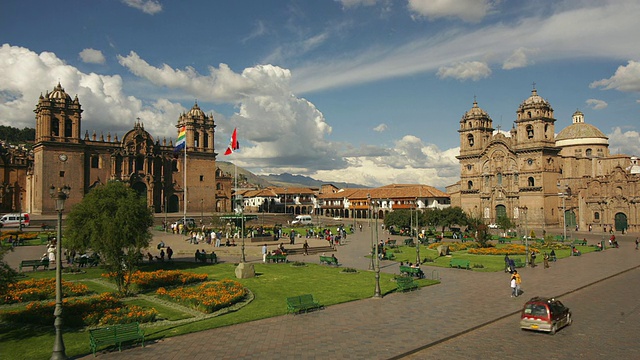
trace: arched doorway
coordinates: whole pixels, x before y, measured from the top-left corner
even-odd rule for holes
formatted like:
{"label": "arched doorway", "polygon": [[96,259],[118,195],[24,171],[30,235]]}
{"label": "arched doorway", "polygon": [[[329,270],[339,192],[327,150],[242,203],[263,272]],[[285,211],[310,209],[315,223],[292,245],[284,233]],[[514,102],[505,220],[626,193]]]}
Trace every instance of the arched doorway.
{"label": "arched doorway", "polygon": [[626,231],[628,227],[627,216],[623,213],[616,213],[615,218],[615,230],[618,231]]}
{"label": "arched doorway", "polygon": [[138,195],[146,199],[147,197],[147,187],[144,183],[140,182],[136,182],[130,187],[138,193]]}
{"label": "arched doorway", "polygon": [[507,216],[506,207],[503,205],[498,205],[495,207],[495,211],[496,219]]}
{"label": "arched doorway", "polygon": [[565,226],[568,227],[575,227],[576,223],[576,216],[574,211],[572,210],[566,210],[565,213]]}
{"label": "arched doorway", "polygon": [[178,212],[179,210],[179,199],[177,195],[175,194],[174,194],[170,196],[168,200],[168,209],[167,211],[172,213],[174,212]]}

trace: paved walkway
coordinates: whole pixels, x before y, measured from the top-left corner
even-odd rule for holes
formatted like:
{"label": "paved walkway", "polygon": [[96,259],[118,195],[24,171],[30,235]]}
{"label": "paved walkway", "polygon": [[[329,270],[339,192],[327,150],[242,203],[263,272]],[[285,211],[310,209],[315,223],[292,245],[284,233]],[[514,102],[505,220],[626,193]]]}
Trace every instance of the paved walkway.
{"label": "paved walkway", "polygon": [[[135,347],[119,352],[101,353],[97,358],[108,359],[147,359],[151,358],[174,359],[317,359],[335,358],[348,359],[380,359],[399,358],[412,352],[521,310],[522,299],[510,298],[509,277],[506,273],[487,273],[441,268],[437,268],[442,284],[423,288],[415,292],[388,295],[381,299],[368,299],[331,306],[323,310],[299,316],[287,315],[199,332],[160,340],[145,347]],[[617,235],[621,245],[620,249],[613,249],[560,260],[547,269],[542,267],[521,269],[525,299],[537,295],[558,297],[633,268],[640,267],[640,251],[634,250],[635,235]],[[364,223],[363,231],[348,237],[346,244],[338,248],[336,255],[344,266],[367,269],[370,261],[363,257],[370,247],[371,237],[370,228]],[[196,245],[189,244],[177,235],[159,235],[155,239],[162,239],[184,256],[192,259],[191,250],[195,251]],[[239,247],[227,249],[219,248],[215,251],[223,261],[237,261]],[[247,261],[260,261],[260,244],[247,246]],[[397,263],[381,262],[381,271],[398,273]],[[579,234],[593,244],[601,238],[601,234]],[[321,240],[315,240],[312,245],[323,246],[327,244]],[[318,256],[312,256],[304,261],[315,262]],[[91,354],[82,359],[94,359]],[[387,236],[381,233],[379,237],[384,240]],[[428,275],[431,268],[424,267]]]}

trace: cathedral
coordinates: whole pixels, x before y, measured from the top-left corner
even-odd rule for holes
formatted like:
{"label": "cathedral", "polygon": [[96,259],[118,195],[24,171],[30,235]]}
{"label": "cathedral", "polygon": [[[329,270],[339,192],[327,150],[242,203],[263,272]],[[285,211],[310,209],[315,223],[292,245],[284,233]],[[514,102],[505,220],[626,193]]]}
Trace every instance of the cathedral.
{"label": "cathedral", "polygon": [[3,156],[1,169],[3,181],[0,211],[21,211],[36,214],[55,214],[55,203],[50,194],[52,188],[67,186],[71,189],[65,208],[69,209],[81,201],[92,188],[108,181],[123,181],[147,200],[148,207],[155,213],[188,211],[206,213],[231,211],[232,181],[231,175],[222,172],[216,166],[216,154],[214,150],[214,134],[216,126],[212,115],[206,115],[196,103],[187,113],[181,114],[176,125],[177,129],[186,128],[186,160],[183,152],[175,153],[172,141],[154,139],[144,128],[143,123],[138,119],[131,130],[121,137],[94,133],[90,136],[88,131],[81,135],[82,108],[77,96],[72,100],[59,83],[52,91],[40,96],[35,109],[35,141],[30,154],[21,156]]}
{"label": "cathedral", "polygon": [[543,230],[547,227],[577,229],[584,231],[640,231],[640,168],[637,157],[622,155],[610,155],[608,138],[596,127],[585,122],[585,115],[577,110],[573,115],[571,124],[556,134],[553,109],[548,101],[540,96],[534,87],[530,97],[521,103],[516,112],[516,118],[509,134],[494,131],[491,117],[474,101],[472,108],[464,114],[460,121],[459,133],[460,147],[459,161],[461,174],[460,181],[447,187],[452,206],[459,206],[474,217],[481,218],[488,224],[495,223],[498,217],[506,216],[522,229]]}

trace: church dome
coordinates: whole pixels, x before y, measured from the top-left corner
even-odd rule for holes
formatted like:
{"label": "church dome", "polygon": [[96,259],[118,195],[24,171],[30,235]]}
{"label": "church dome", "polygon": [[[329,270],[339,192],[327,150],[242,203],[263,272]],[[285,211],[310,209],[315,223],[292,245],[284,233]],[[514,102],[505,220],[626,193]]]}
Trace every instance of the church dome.
{"label": "church dome", "polygon": [[205,116],[204,112],[201,110],[196,102],[189,112],[188,111],[187,116],[195,118],[200,118]]}
{"label": "church dome", "polygon": [[472,108],[465,113],[461,120],[461,122],[465,122],[467,120],[474,120],[479,119],[492,121],[491,120],[489,116],[488,113],[478,106],[477,100],[476,102],[475,99]]}
{"label": "church dome", "polygon": [[71,98],[65,91],[62,87],[60,83],[58,83],[58,85],[54,88],[52,92],[48,94],[47,98],[53,100],[57,100],[59,99],[71,101]]}
{"label": "church dome", "polygon": [[537,106],[539,105],[550,106],[548,101],[543,98],[539,96],[536,89],[534,89],[533,88],[531,96],[527,99],[522,102],[521,107]]}
{"label": "church dome", "polygon": [[584,114],[578,110],[573,115],[573,123],[559,132],[556,137],[556,146],[562,146],[588,144],[597,144],[608,145],[608,139],[603,132],[593,125],[584,122]]}

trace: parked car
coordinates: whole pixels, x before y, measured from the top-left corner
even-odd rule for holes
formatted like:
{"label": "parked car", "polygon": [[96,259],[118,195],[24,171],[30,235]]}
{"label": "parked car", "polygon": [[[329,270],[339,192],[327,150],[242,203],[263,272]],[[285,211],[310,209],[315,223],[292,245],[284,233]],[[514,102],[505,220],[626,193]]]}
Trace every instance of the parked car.
{"label": "parked car", "polygon": [[489,223],[488,228],[493,229],[498,229],[498,225],[496,224],[490,224]]}
{"label": "parked car", "polygon": [[174,223],[174,226],[177,227],[181,224],[184,224],[186,219],[186,224],[188,228],[192,228],[196,226],[196,223],[194,218],[189,218],[188,216],[185,220],[185,218],[182,218],[178,220]]}
{"label": "parked car", "polygon": [[560,301],[553,298],[539,297],[534,297],[524,304],[521,314],[520,326],[522,330],[529,330],[547,332],[553,335],[557,330],[572,323],[572,319],[570,309],[562,304]]}

